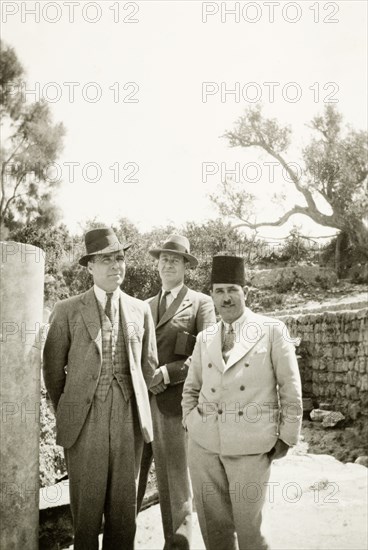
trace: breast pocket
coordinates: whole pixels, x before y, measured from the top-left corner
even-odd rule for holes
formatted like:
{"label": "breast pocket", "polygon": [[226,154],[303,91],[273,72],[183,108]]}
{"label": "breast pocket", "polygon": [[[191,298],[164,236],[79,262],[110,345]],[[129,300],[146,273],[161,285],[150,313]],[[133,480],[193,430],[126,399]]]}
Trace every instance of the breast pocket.
{"label": "breast pocket", "polygon": [[260,351],[262,352],[252,354],[248,357],[248,361],[252,364],[263,364],[266,359],[268,355],[267,351]]}
{"label": "breast pocket", "polygon": [[193,324],[193,320],[191,315],[181,315],[174,317],[172,320],[172,325],[179,329],[185,330],[186,331],[191,332],[191,325]]}

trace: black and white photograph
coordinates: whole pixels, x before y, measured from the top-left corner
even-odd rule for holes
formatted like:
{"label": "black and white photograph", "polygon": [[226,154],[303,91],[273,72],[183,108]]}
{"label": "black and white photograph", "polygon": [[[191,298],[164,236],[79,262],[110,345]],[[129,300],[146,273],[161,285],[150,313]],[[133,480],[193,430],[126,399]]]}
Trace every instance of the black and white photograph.
{"label": "black and white photograph", "polygon": [[167,0],[41,0],[3,0],[0,6],[1,185],[0,202],[1,271],[0,288],[1,514],[0,547],[9,550],[363,550],[368,547],[368,134],[367,122],[368,4],[363,0],[233,1]]}

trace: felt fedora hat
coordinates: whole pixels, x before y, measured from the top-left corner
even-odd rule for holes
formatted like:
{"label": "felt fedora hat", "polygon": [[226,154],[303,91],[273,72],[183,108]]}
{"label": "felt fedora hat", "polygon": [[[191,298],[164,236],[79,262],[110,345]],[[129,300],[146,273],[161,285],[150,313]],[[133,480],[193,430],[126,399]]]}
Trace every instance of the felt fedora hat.
{"label": "felt fedora hat", "polygon": [[245,286],[245,279],[244,260],[242,257],[234,256],[219,255],[213,257],[213,260],[211,276],[211,284],[236,284],[241,286]]}
{"label": "felt fedora hat", "polygon": [[88,231],[85,235],[85,240],[86,254],[79,259],[79,264],[86,267],[89,261],[93,256],[103,254],[109,254],[127,250],[132,244],[120,243],[116,234],[111,228],[103,227],[102,228],[98,228]]}
{"label": "felt fedora hat", "polygon": [[198,260],[194,256],[190,254],[190,245],[189,241],[185,236],[177,235],[170,235],[167,240],[162,246],[162,248],[156,248],[149,251],[150,254],[157,259],[159,259],[159,257],[162,252],[179,254],[189,261],[191,267],[196,267],[198,264]]}

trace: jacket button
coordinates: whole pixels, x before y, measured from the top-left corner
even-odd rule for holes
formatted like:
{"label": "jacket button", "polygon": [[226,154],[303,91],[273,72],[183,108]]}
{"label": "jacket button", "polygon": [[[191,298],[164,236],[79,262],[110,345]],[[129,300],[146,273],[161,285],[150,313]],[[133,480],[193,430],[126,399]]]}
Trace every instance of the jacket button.
{"label": "jacket button", "polygon": [[97,380],[98,376],[99,375],[95,374],[93,376],[92,374],[92,379],[95,380]]}
{"label": "jacket button", "polygon": [[208,368],[211,368],[212,366],[212,365],[210,362],[208,365]]}
{"label": "jacket button", "polygon": [[87,404],[91,403],[91,399],[89,398],[87,398],[86,401]]}
{"label": "jacket button", "polygon": [[220,416],[223,412],[222,409],[218,409],[218,413]]}
{"label": "jacket button", "polygon": [[244,366],[247,367],[251,366],[250,365],[250,363],[249,362],[245,362]]}
{"label": "jacket button", "polygon": [[243,411],[240,410],[238,413],[239,416],[242,416],[243,415]]}
{"label": "jacket button", "polygon": [[245,386],[243,385],[241,385],[240,388],[241,391],[244,391],[245,390]]}
{"label": "jacket button", "polygon": [[215,388],[211,388],[211,391],[214,393],[216,391]]}

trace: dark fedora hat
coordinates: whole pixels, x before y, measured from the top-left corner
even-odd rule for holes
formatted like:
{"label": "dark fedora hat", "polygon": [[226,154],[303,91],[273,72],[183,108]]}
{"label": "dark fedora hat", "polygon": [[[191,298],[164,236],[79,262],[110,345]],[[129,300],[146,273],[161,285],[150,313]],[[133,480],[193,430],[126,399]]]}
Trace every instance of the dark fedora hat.
{"label": "dark fedora hat", "polygon": [[86,254],[79,259],[79,264],[86,267],[91,258],[96,255],[105,254],[109,254],[127,250],[132,244],[120,243],[117,236],[112,228],[102,227],[103,228],[98,228],[88,231],[85,235],[85,240]]}
{"label": "dark fedora hat", "polygon": [[182,256],[189,261],[191,267],[196,267],[198,264],[198,260],[194,256],[190,254],[190,245],[189,241],[185,236],[177,235],[170,235],[161,248],[156,248],[149,251],[150,254],[157,259],[159,259],[160,253],[165,252],[178,254]]}
{"label": "dark fedora hat", "polygon": [[245,286],[245,279],[244,260],[242,257],[234,256],[219,255],[213,257],[213,260],[211,276],[211,284],[236,284],[241,286]]}

